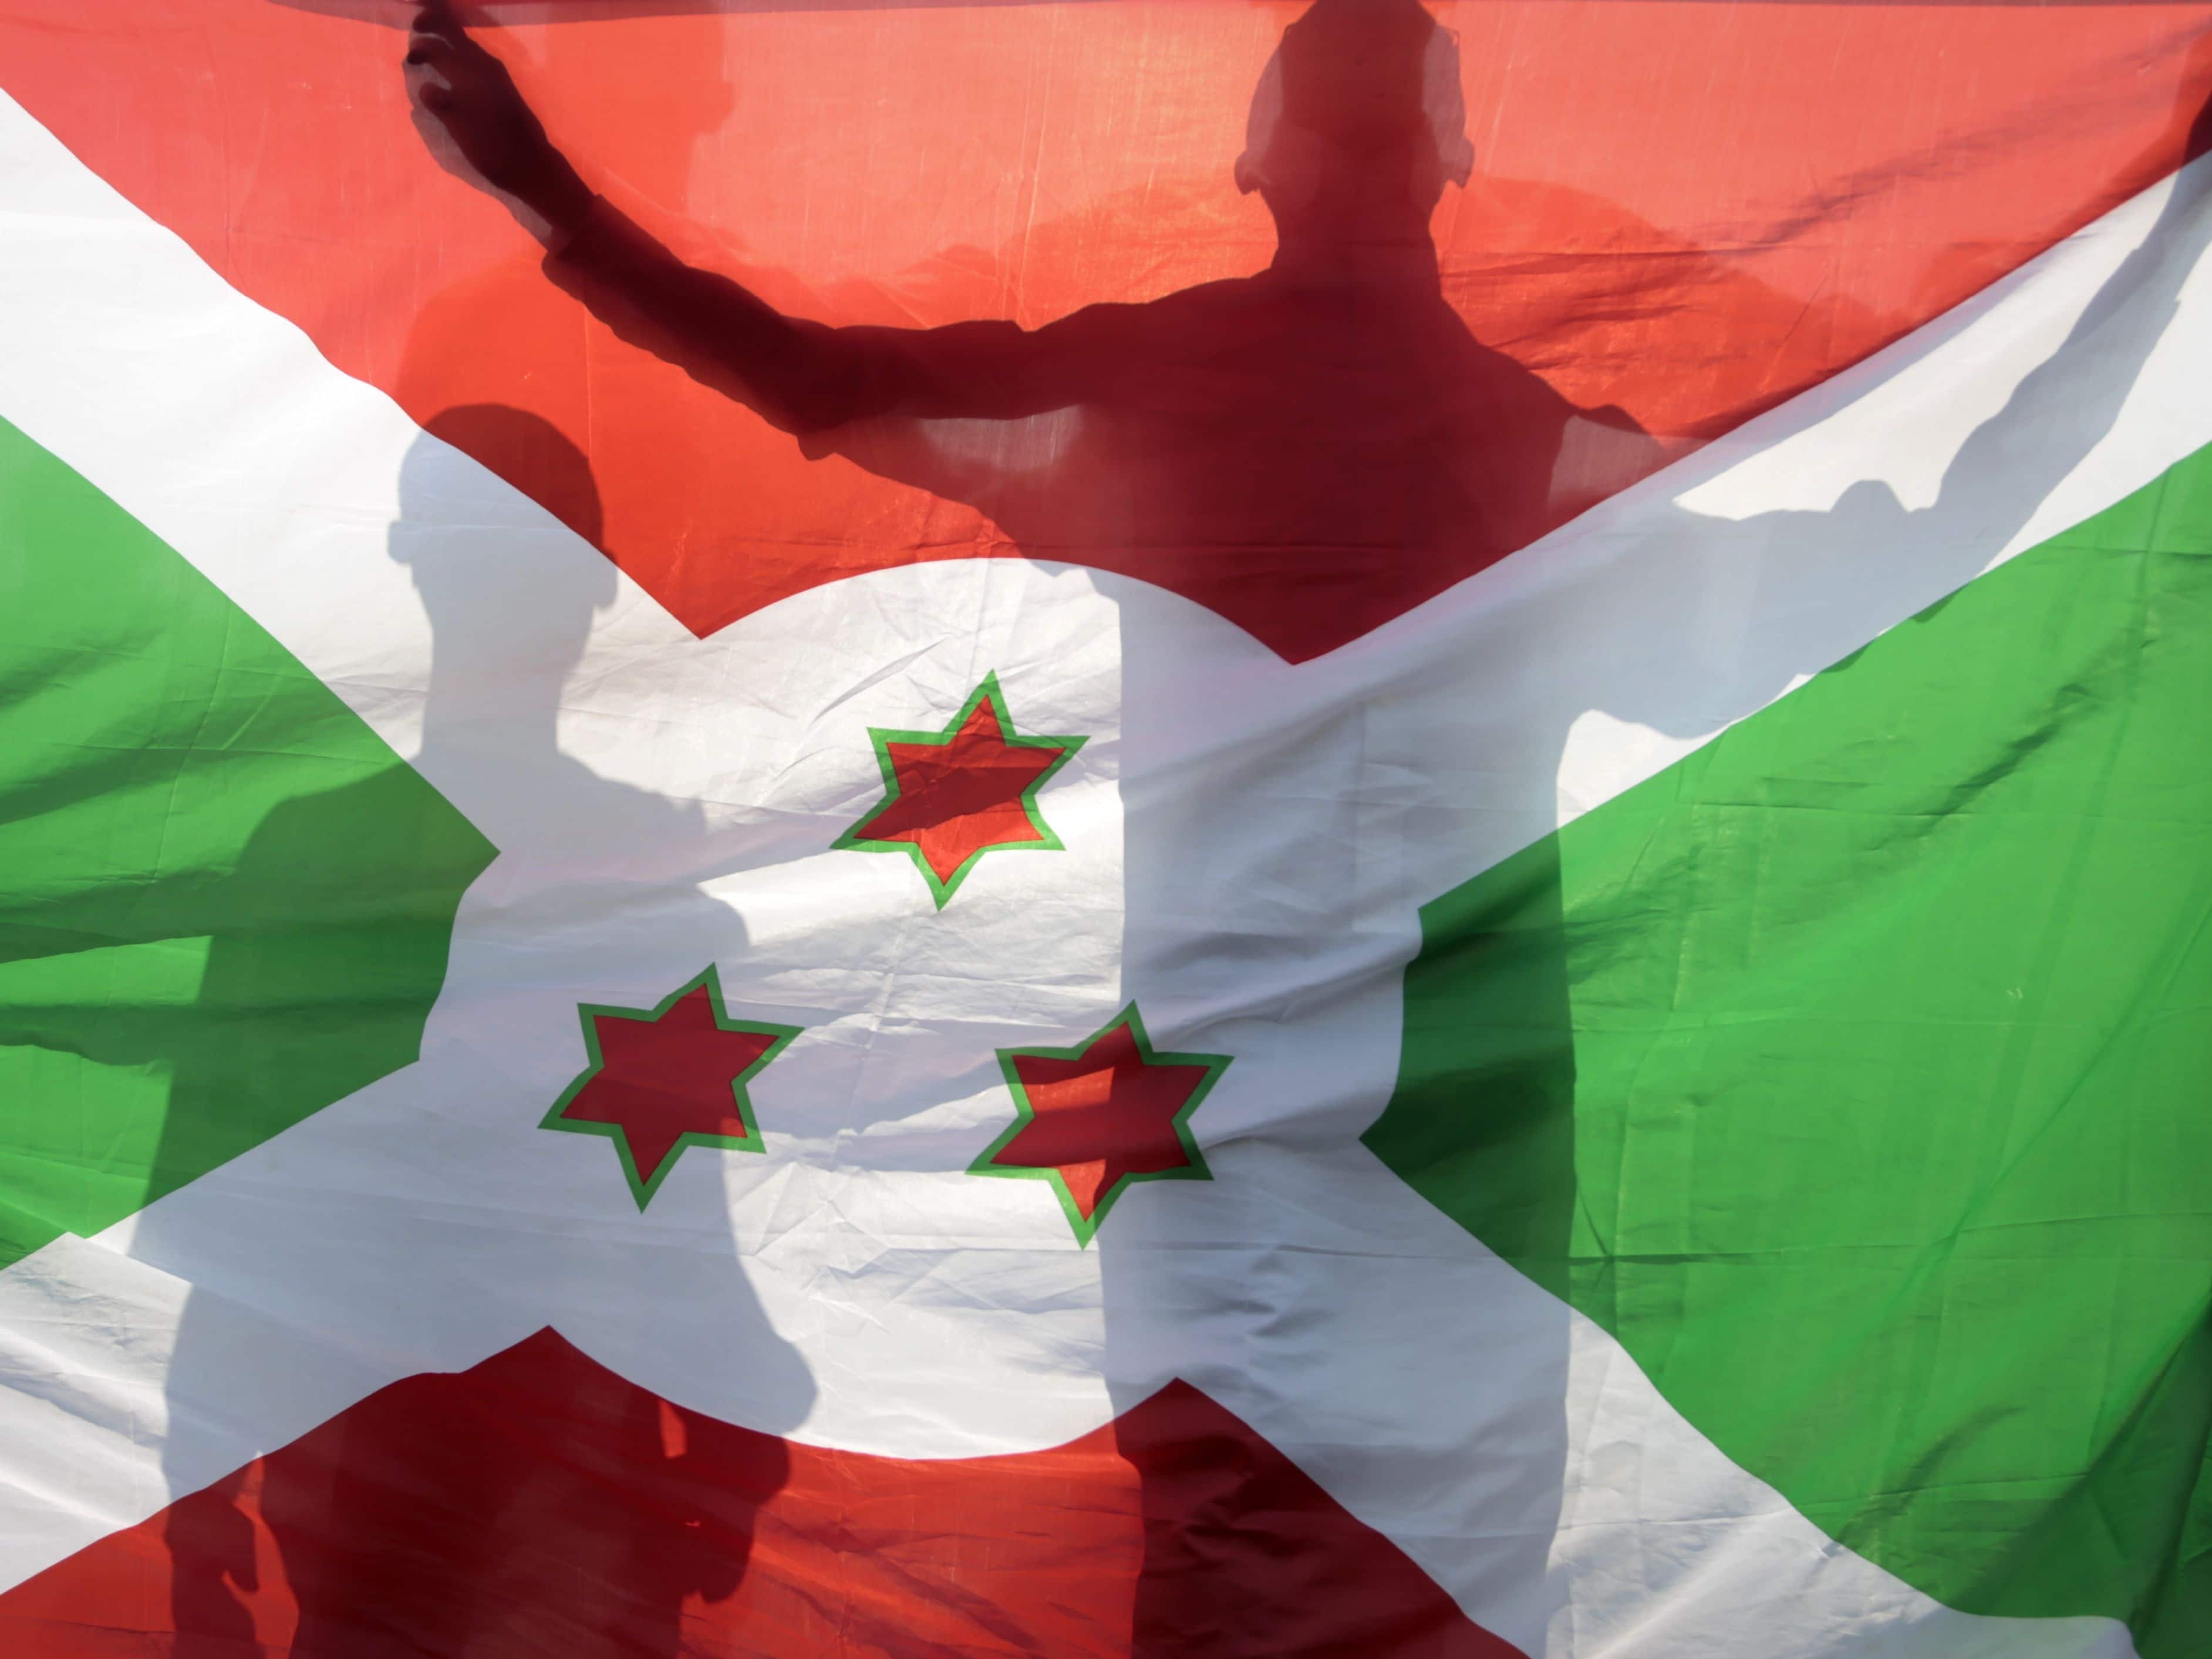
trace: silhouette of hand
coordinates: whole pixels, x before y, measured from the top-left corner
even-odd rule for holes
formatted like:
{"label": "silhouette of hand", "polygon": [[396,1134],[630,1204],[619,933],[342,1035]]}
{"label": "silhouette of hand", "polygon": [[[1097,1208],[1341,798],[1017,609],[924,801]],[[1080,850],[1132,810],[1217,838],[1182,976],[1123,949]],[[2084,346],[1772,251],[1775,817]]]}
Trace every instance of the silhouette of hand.
{"label": "silhouette of hand", "polygon": [[550,139],[501,61],[468,35],[446,0],[426,0],[411,30],[404,71],[416,125],[443,165],[534,215],[554,236],[572,232],[590,207],[591,192]]}

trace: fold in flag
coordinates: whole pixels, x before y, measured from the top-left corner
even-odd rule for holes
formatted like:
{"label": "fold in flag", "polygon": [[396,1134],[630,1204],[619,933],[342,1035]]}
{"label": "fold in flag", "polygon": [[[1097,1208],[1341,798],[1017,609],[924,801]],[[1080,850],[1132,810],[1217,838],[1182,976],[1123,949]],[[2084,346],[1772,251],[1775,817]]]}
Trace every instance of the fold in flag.
{"label": "fold in flag", "polygon": [[1328,0],[1304,3],[486,3],[430,22],[376,0],[0,0],[0,1648],[15,1656],[1385,1656],[2192,1659],[2212,1644],[2212,313],[2211,7]]}

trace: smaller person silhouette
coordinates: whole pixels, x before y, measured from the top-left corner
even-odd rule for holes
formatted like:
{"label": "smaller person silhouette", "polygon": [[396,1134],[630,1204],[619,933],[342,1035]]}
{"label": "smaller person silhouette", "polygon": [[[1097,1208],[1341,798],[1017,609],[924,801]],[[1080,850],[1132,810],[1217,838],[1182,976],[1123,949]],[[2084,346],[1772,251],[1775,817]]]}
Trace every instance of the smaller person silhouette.
{"label": "smaller person silhouette", "polygon": [[[750,1434],[661,1401],[545,1331],[464,1375],[417,1375],[356,1404],[252,1471],[242,1468],[178,1500],[163,1523],[177,1659],[216,1659],[258,1647],[286,1595],[298,1617],[285,1651],[301,1659],[670,1659],[685,1650],[687,1620],[737,1594],[747,1570],[755,1509],[781,1486],[788,1467],[777,1420]],[[522,867],[562,862],[551,902],[594,902],[610,926],[623,919],[683,943],[679,962],[739,960],[745,936],[737,913],[661,868],[634,869],[631,848],[659,848],[706,876],[726,854],[697,805],[601,776],[561,747],[559,690],[585,651],[594,615],[617,598],[617,574],[592,555],[545,574],[526,629],[513,627],[514,603],[490,535],[453,512],[455,480],[477,456],[588,538],[599,526],[599,491],[583,452],[540,416],[500,404],[442,410],[404,461],[388,553],[410,572],[434,634],[417,766],[432,776],[487,773],[565,804]],[[326,847],[424,793],[408,763],[343,788],[290,801],[264,821],[241,860],[240,892],[267,886],[276,872],[331,908],[338,875]],[[222,1286],[185,1304],[168,1374],[172,1479],[185,1486],[200,1462],[193,1429],[236,1383],[238,1328]],[[216,941],[203,1001],[218,1015],[301,982],[298,941],[240,901],[237,935]],[[754,1335],[746,1362],[791,1399],[811,1389],[802,1363],[753,1305],[723,1304],[717,1317]],[[349,1001],[337,1026],[386,1072],[412,1059],[411,1002],[398,998],[388,1018]],[[222,1118],[197,1103],[211,1089],[186,1077],[163,1154],[178,1164]],[[357,977],[398,976],[375,933],[356,941],[327,925],[304,934],[324,952],[350,949]],[[411,890],[358,895],[354,907],[380,916],[428,903]],[[510,874],[501,901],[526,935],[538,894]],[[197,1248],[157,1209],[142,1232],[155,1251]],[[732,1242],[707,1234],[689,1247],[726,1255]],[[436,967],[442,969],[448,916],[439,913]],[[263,1532],[280,1582],[264,1579]],[[222,1103],[241,1112],[236,1081]]]}

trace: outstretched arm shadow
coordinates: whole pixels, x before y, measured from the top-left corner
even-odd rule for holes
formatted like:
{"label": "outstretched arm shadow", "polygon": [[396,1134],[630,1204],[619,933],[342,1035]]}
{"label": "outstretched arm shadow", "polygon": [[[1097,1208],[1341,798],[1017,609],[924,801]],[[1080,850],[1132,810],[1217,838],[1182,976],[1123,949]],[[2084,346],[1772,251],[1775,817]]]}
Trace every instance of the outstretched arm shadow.
{"label": "outstretched arm shadow", "polygon": [[[2177,174],[2155,222],[2089,301],[2059,346],[2017,382],[2002,408],[1974,428],[1948,462],[1931,503],[1908,508],[1888,478],[1861,477],[1823,509],[1778,509],[1738,516],[1699,509],[1705,489],[1689,490],[1657,529],[1622,544],[1578,581],[1577,604],[1589,614],[1674,616],[1697,636],[1655,635],[1648,649],[1588,664],[1580,708],[1559,711],[1565,722],[1590,707],[1677,738],[1701,738],[1766,704],[1799,678],[1829,667],[1905,616],[1936,602],[1982,572],[2033,522],[2045,500],[2107,436],[2177,309],[2180,291],[2212,240],[2212,216],[2203,210],[2212,177],[2199,162]],[[1764,491],[1792,451],[1785,440],[1750,488]],[[2212,136],[2200,115],[2189,152],[2201,155]]]}

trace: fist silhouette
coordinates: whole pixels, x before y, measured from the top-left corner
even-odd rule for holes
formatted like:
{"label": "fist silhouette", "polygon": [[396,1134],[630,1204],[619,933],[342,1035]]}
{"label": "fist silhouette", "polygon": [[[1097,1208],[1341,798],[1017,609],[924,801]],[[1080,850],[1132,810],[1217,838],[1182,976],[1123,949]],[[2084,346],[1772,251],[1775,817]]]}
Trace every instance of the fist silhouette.
{"label": "fist silhouette", "polygon": [[449,169],[528,210],[556,231],[571,228],[589,206],[589,191],[551,143],[502,63],[468,35],[446,0],[428,0],[413,25],[404,68],[416,125],[434,152]]}

